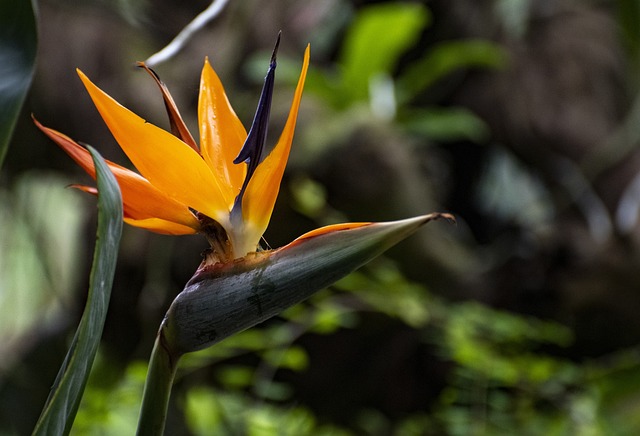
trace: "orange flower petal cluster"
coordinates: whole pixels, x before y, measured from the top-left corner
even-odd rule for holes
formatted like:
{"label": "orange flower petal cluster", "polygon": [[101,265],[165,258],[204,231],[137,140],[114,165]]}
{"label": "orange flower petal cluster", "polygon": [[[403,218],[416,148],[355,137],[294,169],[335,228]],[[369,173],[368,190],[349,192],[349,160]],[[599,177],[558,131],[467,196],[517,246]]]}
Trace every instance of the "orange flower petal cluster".
{"label": "orange flower petal cluster", "polygon": [[[178,235],[201,232],[210,237],[211,221],[222,227],[226,244],[224,259],[237,258],[256,250],[270,219],[291,147],[309,61],[309,47],[306,48],[302,68],[287,121],[278,141],[268,155],[262,157],[247,181],[247,163],[233,164],[250,137],[230,104],[221,82],[209,62],[205,60],[201,77],[198,108],[198,121],[200,133],[200,145],[196,144],[185,125],[167,89],[152,71],[141,65],[153,74],[161,89],[171,121],[172,132],[166,131],[146,121],[119,103],[99,88],[78,70],[79,75],[95,105],[115,139],[139,172],[132,171],[112,162],[107,163],[118,181],[122,192],[125,220],[129,224],[159,233]],[[87,149],[65,135],[34,121],[38,127],[95,179],[95,171],[91,157]],[[273,74],[275,69],[275,50],[268,76]],[[81,187],[85,191],[95,193],[95,188]],[[232,219],[233,212],[240,215],[240,219]],[[265,80],[265,91],[271,92]]]}

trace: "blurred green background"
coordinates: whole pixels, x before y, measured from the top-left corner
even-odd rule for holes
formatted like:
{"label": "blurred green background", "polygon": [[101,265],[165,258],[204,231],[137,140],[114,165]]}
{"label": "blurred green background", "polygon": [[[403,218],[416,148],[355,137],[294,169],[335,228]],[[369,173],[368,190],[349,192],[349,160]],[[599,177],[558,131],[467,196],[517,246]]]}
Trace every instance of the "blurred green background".
{"label": "blurred green background", "polygon": [[[154,68],[170,89],[192,131],[196,132],[196,99],[203,58],[208,55],[242,121],[249,126],[276,33],[283,32],[272,115],[271,144],[284,124],[306,44],[311,43],[312,59],[289,166],[266,239],[275,248],[318,226],[334,222],[392,220],[435,211],[451,211],[459,219],[456,227],[437,222],[346,279],[270,321],[183,360],[172,396],[167,435],[634,435],[640,433],[640,26],[640,8],[636,0],[435,0],[431,1],[285,0],[230,1],[222,14],[195,36],[176,57]],[[155,83],[132,66],[165,46],[208,2],[121,0],[116,2],[47,0],[39,1],[37,68],[0,175],[0,435],[28,434],[34,426],[82,312],[95,231],[95,199],[63,187],[90,179],[34,127],[29,116],[96,148],[109,160],[126,162],[79,82],[73,68],[80,68],[109,94],[154,124],[169,127]],[[121,435],[135,432],[146,367],[156,331],[167,307],[193,273],[207,244],[202,237],[164,237],[128,227],[124,233],[111,303],[100,352],[72,434]],[[7,68],[0,66],[0,89],[7,86]]]}

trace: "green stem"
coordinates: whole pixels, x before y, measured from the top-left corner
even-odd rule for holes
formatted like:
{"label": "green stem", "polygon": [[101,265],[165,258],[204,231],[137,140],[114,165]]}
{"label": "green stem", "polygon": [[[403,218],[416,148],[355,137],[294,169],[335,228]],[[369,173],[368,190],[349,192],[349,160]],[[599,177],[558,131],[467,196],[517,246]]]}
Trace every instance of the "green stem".
{"label": "green stem", "polygon": [[170,350],[164,335],[164,329],[161,327],[156,339],[149,363],[149,367],[145,384],[141,409],[137,432],[137,436],[162,436],[164,431],[168,405],[173,382],[176,372],[178,361],[181,355]]}

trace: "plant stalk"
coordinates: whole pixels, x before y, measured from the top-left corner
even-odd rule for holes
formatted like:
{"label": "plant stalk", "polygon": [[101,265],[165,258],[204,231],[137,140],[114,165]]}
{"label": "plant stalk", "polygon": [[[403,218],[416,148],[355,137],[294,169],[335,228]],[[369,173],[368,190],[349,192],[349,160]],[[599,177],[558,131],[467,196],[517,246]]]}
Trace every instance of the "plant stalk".
{"label": "plant stalk", "polygon": [[144,389],[142,403],[136,436],[163,436],[171,391],[179,359],[182,354],[171,351],[165,336],[164,322],[158,333],[150,359],[148,371]]}

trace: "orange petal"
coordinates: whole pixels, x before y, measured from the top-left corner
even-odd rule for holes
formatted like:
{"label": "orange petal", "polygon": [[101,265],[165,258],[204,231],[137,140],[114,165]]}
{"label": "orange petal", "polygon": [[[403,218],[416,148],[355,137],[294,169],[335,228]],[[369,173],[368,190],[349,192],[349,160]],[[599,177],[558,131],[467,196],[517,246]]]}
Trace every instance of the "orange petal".
{"label": "orange petal", "polygon": [[[175,235],[196,234],[198,229],[158,218],[134,218],[136,211],[132,211],[124,202],[124,221],[130,225],[138,227],[161,234]],[[73,184],[68,186],[93,195],[98,195],[98,190],[94,187],[87,186],[83,185]]]}
{"label": "orange petal", "polygon": [[[199,229],[199,222],[186,206],[170,198],[157,189],[146,180],[138,174],[112,162],[106,161],[117,180],[121,190],[125,215],[138,219],[151,218],[159,218],[196,229]],[[44,126],[34,119],[36,126],[58,145],[92,177],[96,177],[93,161],[89,152],[66,135]],[[90,193],[94,193],[91,187],[73,186]]]}
{"label": "orange petal", "polygon": [[195,229],[172,222],[156,218],[152,218],[140,220],[129,218],[125,216],[124,220],[127,224],[145,229],[157,233],[171,235],[184,235],[197,233]]}
{"label": "orange petal", "polygon": [[242,203],[243,218],[245,222],[258,239],[266,230],[279,190],[280,185],[288,158],[292,142],[301,98],[309,62],[310,49],[307,45],[302,69],[296,89],[288,118],[282,133],[276,145],[269,155],[258,166],[249,183]]}
{"label": "orange petal", "polygon": [[227,216],[234,199],[222,186],[223,182],[217,178],[196,151],[170,133],[147,122],[118,103],[92,83],[79,69],[78,73],[102,117],[120,146],[143,176],[154,186],[168,196],[215,219]]}
{"label": "orange petal", "polygon": [[224,90],[222,83],[206,58],[202,72],[198,108],[198,112],[200,132],[200,146],[202,155],[214,174],[219,175],[225,182],[229,190],[229,194],[235,198],[241,188],[246,172],[246,165],[236,165],[232,162],[238,154],[247,136],[246,130],[232,108]]}

